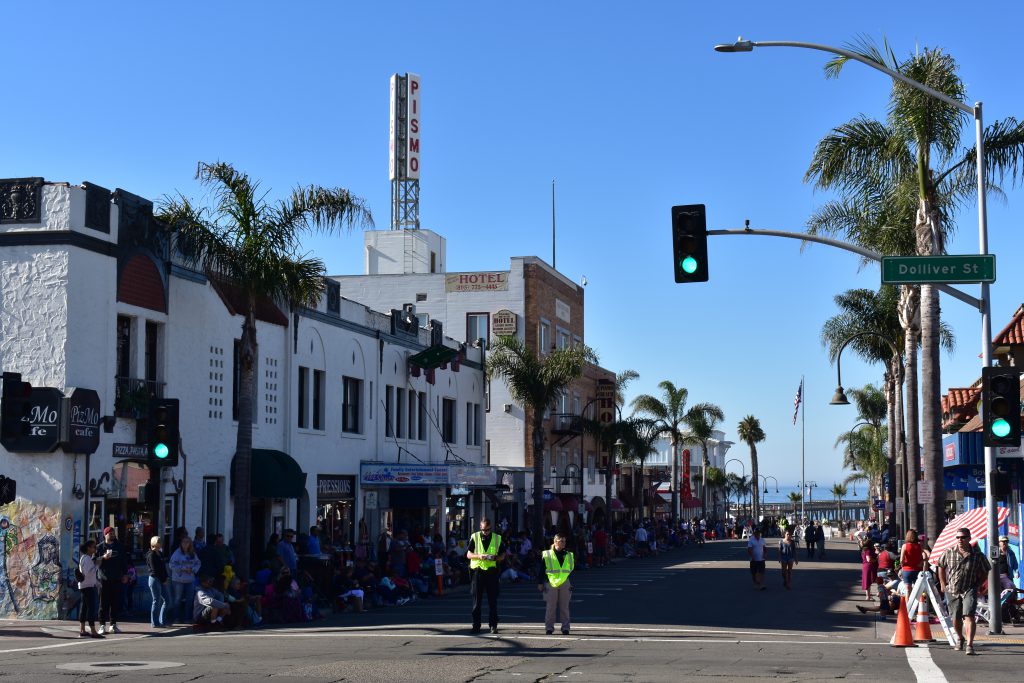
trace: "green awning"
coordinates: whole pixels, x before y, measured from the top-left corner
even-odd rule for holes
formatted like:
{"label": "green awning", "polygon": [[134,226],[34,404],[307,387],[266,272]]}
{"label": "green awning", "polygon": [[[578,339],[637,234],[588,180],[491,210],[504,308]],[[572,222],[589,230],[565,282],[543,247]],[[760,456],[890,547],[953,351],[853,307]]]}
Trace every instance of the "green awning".
{"label": "green awning", "polygon": [[443,364],[449,362],[459,355],[459,349],[449,347],[442,345],[436,345],[428,348],[421,352],[414,355],[409,358],[409,362],[423,369],[429,369],[438,367]]}
{"label": "green awning", "polygon": [[[296,461],[288,454],[281,451],[269,449],[252,449],[251,476],[251,497],[256,498],[301,498],[305,491],[306,475]],[[231,492],[234,493],[234,456],[232,466]]]}

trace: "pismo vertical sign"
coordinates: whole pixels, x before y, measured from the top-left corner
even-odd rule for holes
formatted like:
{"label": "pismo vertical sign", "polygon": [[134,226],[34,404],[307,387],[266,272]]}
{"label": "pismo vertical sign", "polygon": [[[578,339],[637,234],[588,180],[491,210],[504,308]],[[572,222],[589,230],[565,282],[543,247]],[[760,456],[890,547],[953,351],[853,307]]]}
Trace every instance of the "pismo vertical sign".
{"label": "pismo vertical sign", "polygon": [[421,80],[417,74],[408,74],[401,76],[393,74],[390,81],[389,167],[389,180],[418,180],[420,175]]}
{"label": "pismo vertical sign", "polygon": [[407,86],[407,109],[408,137],[406,177],[410,179],[419,179],[420,173],[420,76],[413,74],[407,74],[406,78]]}

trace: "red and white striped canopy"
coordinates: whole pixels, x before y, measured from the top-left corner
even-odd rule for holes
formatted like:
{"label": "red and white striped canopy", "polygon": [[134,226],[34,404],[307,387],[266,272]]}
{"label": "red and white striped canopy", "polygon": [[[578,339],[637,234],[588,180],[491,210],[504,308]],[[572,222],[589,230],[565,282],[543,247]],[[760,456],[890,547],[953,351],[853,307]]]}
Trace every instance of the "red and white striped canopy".
{"label": "red and white striped canopy", "polygon": [[[961,528],[970,528],[972,546],[980,539],[985,538],[988,533],[986,508],[980,506],[959,515],[949,522],[937,538],[931,552],[930,559],[932,564],[936,564],[942,553],[947,549],[956,545],[955,534]],[[1001,507],[997,509],[997,526],[1004,524],[1009,514],[1009,509]]]}

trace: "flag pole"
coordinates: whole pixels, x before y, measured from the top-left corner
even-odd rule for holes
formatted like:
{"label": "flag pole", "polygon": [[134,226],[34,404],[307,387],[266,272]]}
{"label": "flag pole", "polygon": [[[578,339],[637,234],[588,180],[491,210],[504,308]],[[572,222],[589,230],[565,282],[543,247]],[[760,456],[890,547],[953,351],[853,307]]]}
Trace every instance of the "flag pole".
{"label": "flag pole", "polygon": [[[802,433],[801,438],[801,518],[800,522],[802,525],[806,518],[805,509],[806,484],[805,475],[805,423],[806,409],[802,407],[801,416]],[[803,394],[804,384],[804,378],[802,375],[800,387],[801,399],[804,405],[806,405],[806,398]]]}

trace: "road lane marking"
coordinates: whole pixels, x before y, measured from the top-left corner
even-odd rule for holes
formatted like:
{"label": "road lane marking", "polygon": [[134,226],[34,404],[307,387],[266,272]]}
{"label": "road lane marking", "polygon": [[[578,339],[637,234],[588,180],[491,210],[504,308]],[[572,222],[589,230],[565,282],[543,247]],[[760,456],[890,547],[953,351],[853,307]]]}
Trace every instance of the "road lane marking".
{"label": "road lane marking", "polygon": [[905,648],[909,665],[915,676],[918,683],[947,683],[947,679],[941,670],[931,657],[928,647]]}
{"label": "road lane marking", "polygon": [[93,645],[101,643],[105,643],[120,642],[142,638],[153,637],[146,635],[138,635],[136,636],[130,636],[114,639],[88,639],[74,640],[64,643],[27,647],[0,650],[0,654],[23,652],[61,648],[83,645]]}
{"label": "road lane marking", "polygon": [[[700,628],[661,628],[618,626],[607,626],[588,623],[592,620],[602,620],[602,617],[588,617],[586,621],[574,622],[574,628],[596,631],[650,633],[659,634],[686,634],[725,635],[777,636],[798,637],[808,636],[820,639],[825,638],[842,639],[846,636],[817,633],[809,633],[770,631],[711,630]],[[464,627],[460,624],[444,623],[431,623],[427,624],[403,624],[327,627],[312,629],[304,629],[304,632],[333,633],[347,633],[363,631],[380,631],[402,626],[413,629],[460,629]],[[545,626],[538,624],[516,624],[519,629],[541,629]],[[263,632],[295,633],[294,629],[268,629]]]}

